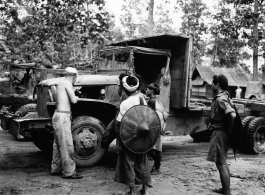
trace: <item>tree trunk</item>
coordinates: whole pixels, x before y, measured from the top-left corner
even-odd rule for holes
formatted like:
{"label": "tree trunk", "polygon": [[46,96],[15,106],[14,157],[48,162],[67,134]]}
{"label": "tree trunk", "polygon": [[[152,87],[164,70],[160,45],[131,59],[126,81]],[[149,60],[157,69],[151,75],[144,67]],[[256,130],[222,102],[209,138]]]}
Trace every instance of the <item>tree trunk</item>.
{"label": "tree trunk", "polygon": [[[254,38],[253,57],[253,81],[258,81],[258,42],[259,44],[258,35],[258,19],[257,17],[254,21],[254,26],[253,30]],[[258,12],[258,0],[254,0],[254,14],[256,15]]]}
{"label": "tree trunk", "polygon": [[148,7],[148,19],[147,23],[148,21],[147,28],[147,33],[148,35],[152,35],[154,32],[154,23],[153,16],[154,4],[154,0],[149,0]]}
{"label": "tree trunk", "polygon": [[217,51],[217,45],[215,42],[214,49],[214,50],[212,62],[212,65],[213,67],[216,59]]}

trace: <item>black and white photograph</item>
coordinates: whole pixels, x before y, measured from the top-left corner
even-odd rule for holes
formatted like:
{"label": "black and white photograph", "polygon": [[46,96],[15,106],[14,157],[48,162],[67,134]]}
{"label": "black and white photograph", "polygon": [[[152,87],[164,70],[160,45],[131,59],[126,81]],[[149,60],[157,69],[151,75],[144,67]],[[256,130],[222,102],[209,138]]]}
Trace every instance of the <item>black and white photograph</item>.
{"label": "black and white photograph", "polygon": [[48,0],[0,0],[0,195],[219,195],[265,195],[265,0]]}

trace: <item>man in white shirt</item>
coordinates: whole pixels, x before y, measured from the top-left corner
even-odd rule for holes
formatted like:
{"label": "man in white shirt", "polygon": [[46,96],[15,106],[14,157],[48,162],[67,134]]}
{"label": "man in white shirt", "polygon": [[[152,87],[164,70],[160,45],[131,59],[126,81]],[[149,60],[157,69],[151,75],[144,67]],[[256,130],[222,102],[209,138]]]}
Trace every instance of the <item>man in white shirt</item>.
{"label": "man in white shirt", "polygon": [[241,94],[242,90],[239,85],[236,90],[236,98],[241,98]]}

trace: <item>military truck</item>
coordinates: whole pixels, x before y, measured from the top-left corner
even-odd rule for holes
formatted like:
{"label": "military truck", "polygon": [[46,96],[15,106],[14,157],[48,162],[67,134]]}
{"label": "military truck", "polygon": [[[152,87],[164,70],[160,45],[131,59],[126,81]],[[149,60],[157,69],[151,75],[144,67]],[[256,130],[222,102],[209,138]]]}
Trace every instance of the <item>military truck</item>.
{"label": "military truck", "polygon": [[[114,118],[116,113],[116,103],[119,99],[118,90],[117,91],[119,79],[117,75],[79,75],[74,85],[76,91],[76,95],[80,97],[79,101],[71,107],[72,115],[72,131],[75,150],[75,159],[78,166],[91,166],[98,162],[103,156],[107,149],[102,149],[100,144],[102,136],[106,128]],[[30,132],[32,140],[36,147],[49,154],[52,152],[53,134],[52,121],[52,117],[55,110],[55,105],[57,85],[64,77],[55,78],[42,81],[36,86],[37,94],[37,111],[31,118],[23,119],[12,119],[10,124],[9,133],[16,135],[19,128],[20,133],[26,132]],[[106,96],[106,100],[100,100],[100,90],[105,88]]]}
{"label": "military truck", "polygon": [[[160,86],[161,92],[158,98],[163,104],[166,111],[170,112],[170,116],[166,123],[166,130],[173,132],[174,135],[189,135],[196,141],[204,139],[209,140],[211,132],[207,130],[209,112],[211,100],[201,100],[191,99],[191,85],[192,73],[195,67],[192,61],[191,51],[192,49],[192,41],[190,37],[182,35],[166,34],[147,37],[117,42],[111,44],[99,52],[99,67],[104,67],[110,69],[119,67],[120,68],[124,67],[128,68],[135,74],[140,74],[143,80],[142,91],[144,92],[148,84],[155,82]],[[254,101],[248,101],[244,99],[235,100],[237,109],[243,120],[243,129],[239,136],[241,143],[241,150],[245,152],[256,153],[265,153],[265,121],[264,116],[265,112],[265,103]]]}
{"label": "military truck", "polygon": [[9,64],[7,65],[6,74],[3,78],[0,78],[0,82],[1,86],[0,91],[0,107],[5,106],[9,106],[11,111],[15,112],[16,111],[23,105],[27,104],[32,103],[33,97],[32,98],[33,90],[39,79],[39,77],[41,69],[39,69],[35,68],[35,63],[28,63],[26,64]]}
{"label": "military truck", "polygon": [[[48,69],[43,67],[37,68],[35,63],[15,64],[11,63],[6,65],[6,75],[2,78],[0,78],[0,106],[1,128],[8,131],[11,118],[31,118],[35,116],[33,112],[36,112],[36,98],[35,87],[39,82],[48,78],[54,78],[59,77],[64,75],[64,69]],[[19,133],[19,130],[17,130],[17,134],[12,134],[18,139],[24,139],[24,136]],[[80,74],[92,74],[91,72],[87,71],[80,71]],[[31,137],[26,135],[27,139]]]}
{"label": "military truck", "polygon": [[[115,117],[116,108],[115,103],[118,99],[117,92],[117,86],[118,80],[117,76],[108,76],[108,74],[114,74],[122,70],[126,70],[133,74],[139,74],[142,78],[142,82],[141,91],[144,93],[148,84],[155,82],[160,86],[161,92],[158,97],[162,103],[166,111],[170,113],[170,116],[166,123],[166,130],[173,132],[174,135],[190,135],[196,139],[201,136],[205,136],[210,133],[207,129],[210,107],[190,98],[191,90],[191,82],[193,66],[191,56],[192,40],[189,36],[179,35],[166,34],[156,36],[146,37],[114,43],[99,51],[97,71],[105,75],[88,75],[80,76],[74,86],[78,88],[83,87],[90,89],[88,93],[84,92],[81,101],[72,107],[73,118],[72,125],[72,129],[74,141],[76,162],[80,166],[91,166],[97,163],[103,156],[106,151],[100,147],[101,138],[105,129]],[[38,148],[47,152],[51,151],[52,146],[53,132],[51,124],[51,117],[55,108],[55,104],[56,84],[61,78],[44,80],[37,87],[37,110],[36,117],[32,119],[17,119],[11,120],[10,134],[18,128],[21,132],[26,131],[31,133],[33,141]],[[265,121],[263,117],[258,117],[264,115],[265,108],[255,103],[249,103],[245,100],[237,100],[236,105],[240,114],[244,119],[243,124],[244,128],[240,135],[242,142],[242,149],[252,152],[259,153],[264,153],[264,137],[265,131],[264,124]],[[97,99],[96,95],[102,87],[106,87],[108,102]],[[204,102],[211,102],[209,99]]]}

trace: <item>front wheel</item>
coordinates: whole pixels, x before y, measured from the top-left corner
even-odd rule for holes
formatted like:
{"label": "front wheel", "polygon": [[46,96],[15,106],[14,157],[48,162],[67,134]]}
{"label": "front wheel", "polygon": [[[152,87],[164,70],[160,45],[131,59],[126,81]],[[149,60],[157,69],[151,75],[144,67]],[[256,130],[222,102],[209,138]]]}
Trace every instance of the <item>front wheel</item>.
{"label": "front wheel", "polygon": [[107,150],[102,148],[101,146],[101,142],[103,135],[104,132],[106,128],[104,124],[102,122],[95,118],[87,116],[79,116],[74,119],[72,125],[72,132],[74,145],[75,149],[75,155],[74,153],[76,165],[82,167],[86,167],[94,165],[100,161],[106,152]]}

